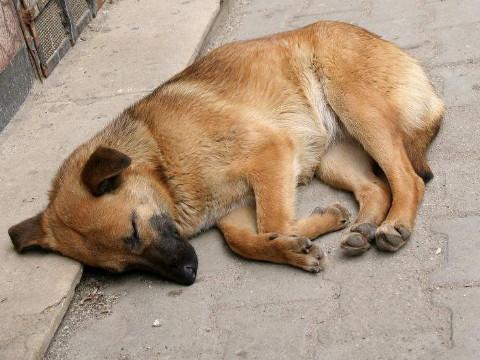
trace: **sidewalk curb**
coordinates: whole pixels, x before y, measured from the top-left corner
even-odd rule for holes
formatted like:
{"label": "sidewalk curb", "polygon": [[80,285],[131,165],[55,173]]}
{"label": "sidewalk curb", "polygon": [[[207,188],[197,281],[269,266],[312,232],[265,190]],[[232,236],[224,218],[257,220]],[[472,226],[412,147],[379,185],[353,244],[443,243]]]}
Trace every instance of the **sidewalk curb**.
{"label": "sidewalk curb", "polygon": [[[5,216],[0,219],[0,231],[3,235],[0,245],[0,253],[3,260],[0,266],[0,357],[4,360],[16,359],[34,360],[43,358],[70,304],[83,272],[82,266],[75,261],[53,254],[28,253],[20,257],[14,251],[6,234],[9,226],[41,210],[47,201],[46,194],[47,186],[61,161],[75,146],[110,121],[114,115],[161,83],[157,79],[165,80],[195,60],[221,8],[221,0],[177,3],[146,1],[139,5],[123,2],[105,7],[82,35],[87,39],[78,43],[66,57],[44,85],[35,84],[28,99],[0,135],[0,184],[4,190],[0,195],[0,205]],[[153,44],[150,52],[142,52],[138,62],[132,61],[141,49],[145,50],[149,42]],[[110,60],[91,68],[92,58],[100,59],[104,56]],[[134,48],[130,53],[119,56],[111,55],[121,52],[122,46]],[[142,37],[140,44],[127,43],[134,35]],[[150,19],[139,20],[141,11],[150,11]],[[116,43],[124,35],[126,44]],[[124,20],[138,21],[135,27]],[[134,18],[130,18],[129,7],[134,11]],[[114,31],[120,26],[124,26],[117,35]],[[111,14],[122,15],[116,18]]]}
{"label": "sidewalk curb", "polygon": [[58,311],[52,322],[50,327],[50,331],[46,335],[44,341],[39,349],[37,354],[34,354],[34,359],[42,359],[48,348],[50,343],[54,336],[65,315],[72,300],[75,292],[76,287],[80,281],[83,273],[83,266],[79,265],[78,267],[78,271],[75,272],[74,277],[71,283],[71,286],[68,290],[66,295],[56,305]]}

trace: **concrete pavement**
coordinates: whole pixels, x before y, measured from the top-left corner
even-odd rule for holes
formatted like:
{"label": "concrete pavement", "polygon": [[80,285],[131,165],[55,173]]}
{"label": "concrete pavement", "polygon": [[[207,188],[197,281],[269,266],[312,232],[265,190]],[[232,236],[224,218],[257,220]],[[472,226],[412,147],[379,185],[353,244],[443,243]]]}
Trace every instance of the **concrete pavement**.
{"label": "concrete pavement", "polygon": [[0,204],[1,208],[0,227],[1,240],[0,247],[0,359],[41,359],[70,302],[82,271],[78,263],[53,254],[34,253],[18,256],[14,251],[7,234],[8,227],[38,212],[46,205],[49,183],[59,165],[69,152],[100,129],[125,107],[148,93],[162,82],[186,66],[195,56],[219,8],[219,0],[196,0],[177,2],[159,0],[123,1],[108,1],[84,32],[74,48],[69,52],[54,72],[42,85],[36,84],[30,96],[15,117],[0,135]]}
{"label": "concrete pavement", "polygon": [[[480,188],[479,175],[480,155],[478,118],[480,114],[480,41],[478,0],[447,1],[413,0],[353,0],[349,2],[301,0],[232,0],[226,2],[202,52],[225,42],[293,28],[321,19],[335,19],[359,24],[398,44],[421,61],[447,104],[445,123],[429,155],[436,177],[428,186],[415,231],[409,243],[397,254],[383,254],[373,249],[362,257],[351,259],[343,258],[338,249],[340,234],[331,234],[319,240],[329,255],[329,266],[322,274],[312,275],[289,267],[246,261],[232,254],[224,244],[218,232],[212,230],[193,240],[200,262],[197,282],[192,287],[180,287],[143,274],[112,276],[88,270],[79,286],[72,304],[47,354],[47,359],[353,359],[477,359],[480,352],[480,255],[477,244],[480,215],[479,198]],[[356,211],[352,197],[316,182],[300,189],[298,209],[300,215],[308,213],[315,206],[339,202]]]}

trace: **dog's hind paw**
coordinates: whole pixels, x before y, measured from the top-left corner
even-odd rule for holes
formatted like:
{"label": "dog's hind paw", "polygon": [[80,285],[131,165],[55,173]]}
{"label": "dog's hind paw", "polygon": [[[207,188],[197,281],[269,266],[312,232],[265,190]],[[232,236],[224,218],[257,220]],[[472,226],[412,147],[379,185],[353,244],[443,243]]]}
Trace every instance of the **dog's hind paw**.
{"label": "dog's hind paw", "polygon": [[341,242],[341,248],[345,256],[357,256],[362,254],[370,249],[370,244],[367,238],[362,234],[358,232],[348,232],[343,238]]}
{"label": "dog's hind paw", "polygon": [[410,232],[405,226],[401,225],[395,226],[387,223],[383,223],[377,230],[375,235],[377,248],[383,251],[390,252],[396,252],[406,243],[410,236]]}

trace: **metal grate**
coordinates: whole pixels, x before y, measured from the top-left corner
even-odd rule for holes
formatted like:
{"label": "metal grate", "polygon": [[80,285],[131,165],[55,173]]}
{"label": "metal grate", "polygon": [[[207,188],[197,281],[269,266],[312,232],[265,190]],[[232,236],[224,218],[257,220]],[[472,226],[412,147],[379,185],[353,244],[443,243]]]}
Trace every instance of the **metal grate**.
{"label": "metal grate", "polygon": [[37,2],[36,2],[39,9],[42,10],[47,4],[50,0],[37,0]]}
{"label": "metal grate", "polygon": [[56,0],[51,0],[35,20],[35,28],[36,26],[39,42],[39,46],[38,50],[40,59],[41,59],[42,63],[47,63],[49,59],[66,39],[69,39],[69,35],[63,24],[66,22],[62,8],[60,6]]}
{"label": "metal grate", "polygon": [[67,0],[68,7],[70,11],[71,16],[73,17],[73,21],[76,25],[77,24],[85,13],[85,12],[89,10],[88,3],[84,0]]}
{"label": "metal grate", "polygon": [[40,76],[48,77],[51,72],[71,46],[75,44],[80,34],[91,19],[93,11],[97,11],[99,6],[103,4],[103,0],[22,0],[21,6],[18,1],[17,6],[24,36],[37,70]]}

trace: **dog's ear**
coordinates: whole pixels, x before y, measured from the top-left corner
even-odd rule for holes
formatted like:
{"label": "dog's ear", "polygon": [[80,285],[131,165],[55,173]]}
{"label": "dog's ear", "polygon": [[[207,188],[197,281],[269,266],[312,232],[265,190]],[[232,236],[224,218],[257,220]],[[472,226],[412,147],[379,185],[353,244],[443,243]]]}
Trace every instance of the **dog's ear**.
{"label": "dog's ear", "polygon": [[31,247],[35,247],[50,248],[47,236],[43,228],[42,223],[43,213],[39,213],[39,214],[31,218],[29,218],[9,228],[8,233],[13,244],[17,252],[21,253],[26,249]]}
{"label": "dog's ear", "polygon": [[122,171],[128,167],[131,163],[131,158],[124,154],[114,149],[103,147],[98,147],[86,163],[81,175],[83,182],[94,196],[100,196],[117,188],[120,184]]}

